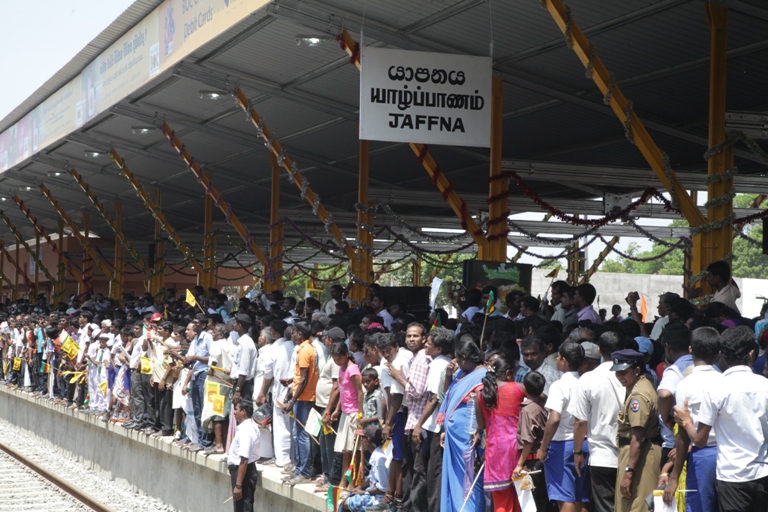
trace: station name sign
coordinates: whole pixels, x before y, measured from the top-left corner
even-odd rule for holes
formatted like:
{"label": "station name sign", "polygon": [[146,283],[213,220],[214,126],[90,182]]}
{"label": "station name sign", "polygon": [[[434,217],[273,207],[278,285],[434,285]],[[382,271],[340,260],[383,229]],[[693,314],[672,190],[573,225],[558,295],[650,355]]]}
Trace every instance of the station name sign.
{"label": "station name sign", "polygon": [[364,48],[362,56],[360,103],[360,139],[395,142],[435,144],[480,147],[490,147],[491,123],[492,59],[484,57],[374,48]]}

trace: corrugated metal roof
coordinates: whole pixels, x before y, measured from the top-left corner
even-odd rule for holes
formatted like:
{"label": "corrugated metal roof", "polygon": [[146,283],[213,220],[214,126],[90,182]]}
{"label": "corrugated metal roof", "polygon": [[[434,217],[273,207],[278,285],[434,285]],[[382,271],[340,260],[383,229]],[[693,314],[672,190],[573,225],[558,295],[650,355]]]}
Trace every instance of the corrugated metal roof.
{"label": "corrugated metal roof", "polygon": [[[403,46],[412,47],[414,43],[445,50],[453,48],[480,55],[487,54],[489,37],[488,2],[425,0],[284,0],[247,19],[188,57],[183,66],[196,63],[206,72],[237,77],[270,81],[260,92],[244,87],[249,96],[260,100],[255,107],[301,169],[330,211],[350,212],[356,200],[358,159],[357,126],[348,114],[358,106],[360,74],[334,42],[313,48],[295,46],[294,37],[300,33],[335,33],[342,24],[357,29],[366,10],[366,26],[393,47],[398,46],[398,31],[407,32],[422,20],[424,27],[413,31]],[[264,147],[246,116],[229,102],[204,102],[198,98],[199,90],[213,88],[195,80],[217,81],[194,73],[178,72],[178,77],[167,81],[167,74],[142,88],[113,115],[71,137],[74,141],[94,137],[106,145],[114,145],[147,188],[163,190],[163,208],[172,224],[199,248],[203,190],[159,132],[143,138],[130,133],[130,126],[145,123],[128,116],[154,112],[181,120],[168,121],[197,160],[208,165],[216,186],[255,235],[264,241],[269,203],[270,168]],[[603,104],[593,82],[584,77],[584,70],[548,13],[533,2],[493,1],[495,56],[505,77],[503,157],[588,165],[649,167],[638,149],[625,140],[622,124]],[[575,0],[569,3],[574,20],[584,29],[599,28],[591,40],[611,72],[632,84],[622,88],[639,115],[681,131],[683,137],[648,129],[656,142],[670,157],[674,168],[702,171],[704,146],[685,140],[691,134],[706,140],[708,73],[709,32],[701,2],[668,0],[628,0],[621,2]],[[153,220],[112,163],[84,160],[82,144],[69,142],[51,151],[54,160],[75,162],[101,197],[123,199],[128,236],[145,242],[153,237]],[[403,187],[441,196],[408,146],[373,141],[369,168],[376,187]],[[768,44],[729,61],[728,109],[765,108]],[[434,147],[431,152],[459,192],[488,194],[488,149]],[[730,50],[768,41],[768,21],[731,11]],[[309,230],[325,237],[321,223],[313,224],[309,206],[282,172],[282,213],[301,215]],[[562,184],[530,179],[542,196],[581,198],[587,194]],[[74,184],[64,180],[55,193],[76,214],[88,202]],[[21,173],[13,172],[0,178],[13,185],[27,179],[44,180],[49,167],[35,162]],[[447,207],[416,206],[402,212],[453,216]],[[53,219],[52,209],[37,197],[31,199],[46,223]],[[103,223],[92,217],[94,229],[111,236]],[[456,6],[456,15],[443,17],[438,14]],[[282,97],[268,96],[270,87],[278,87]],[[522,77],[529,83],[513,86],[512,79]],[[599,108],[573,104],[585,99]],[[552,98],[559,93],[571,94],[565,101]],[[197,122],[217,118],[201,130]],[[750,163],[744,167],[751,172],[760,166]],[[611,189],[594,182],[594,189]],[[332,113],[341,107],[346,116]],[[299,102],[290,95],[302,94]],[[375,42],[368,34],[366,44]]]}

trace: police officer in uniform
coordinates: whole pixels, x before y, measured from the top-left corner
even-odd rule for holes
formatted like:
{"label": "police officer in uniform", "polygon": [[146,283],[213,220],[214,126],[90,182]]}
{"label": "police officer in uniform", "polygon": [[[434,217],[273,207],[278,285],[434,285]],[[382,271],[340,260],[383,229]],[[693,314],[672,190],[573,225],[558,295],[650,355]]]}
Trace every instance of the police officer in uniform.
{"label": "police officer in uniform", "polygon": [[658,419],[657,394],[652,384],[644,375],[644,355],[634,350],[626,349],[610,354],[613,361],[612,371],[616,372],[616,377],[627,390],[624,403],[618,415],[617,443],[619,447],[615,505],[615,512],[644,512],[648,510],[645,500],[656,488],[660,471],[661,449],[661,439]]}

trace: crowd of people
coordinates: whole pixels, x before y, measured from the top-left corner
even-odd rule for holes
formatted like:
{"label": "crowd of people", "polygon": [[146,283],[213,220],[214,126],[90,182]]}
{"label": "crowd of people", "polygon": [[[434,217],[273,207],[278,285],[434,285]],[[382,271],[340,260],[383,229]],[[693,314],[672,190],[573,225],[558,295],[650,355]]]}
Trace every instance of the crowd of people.
{"label": "crowd of people", "polygon": [[657,493],[666,505],[682,511],[765,511],[768,505],[768,370],[765,366],[766,320],[743,318],[735,304],[739,294],[725,261],[709,265],[707,278],[716,295],[701,309],[672,291],[659,297],[658,317],[642,319],[637,291],[628,291],[625,305],[614,305],[609,319],[592,307],[598,293],[591,284],[552,283],[550,302],[514,290],[505,296],[503,308],[495,286],[466,290],[455,318],[435,308],[428,318],[415,318],[404,304],[388,304],[387,290],[373,283],[363,304],[353,304],[337,284],[324,304],[310,297],[300,301],[277,292],[233,303],[216,290],[192,289],[194,301],[179,300],[170,288],[159,305],[148,295],[124,306],[90,295],[51,312],[44,299],[13,304],[0,318],[5,383],[150,436],[171,436],[184,450],[226,455],[231,475],[235,510],[252,510],[258,476],[255,463],[281,467],[285,486],[304,485],[329,496],[333,509],[412,512],[560,511],[646,511]]}

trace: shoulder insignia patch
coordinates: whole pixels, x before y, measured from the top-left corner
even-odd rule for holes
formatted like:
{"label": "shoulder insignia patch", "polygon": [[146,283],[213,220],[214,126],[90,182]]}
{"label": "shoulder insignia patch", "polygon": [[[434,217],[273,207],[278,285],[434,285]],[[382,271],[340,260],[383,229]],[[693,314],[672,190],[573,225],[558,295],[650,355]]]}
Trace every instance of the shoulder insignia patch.
{"label": "shoulder insignia patch", "polygon": [[633,399],[632,401],[631,399],[629,406],[631,411],[634,412],[638,412],[640,408],[640,404],[638,400],[637,399]]}

